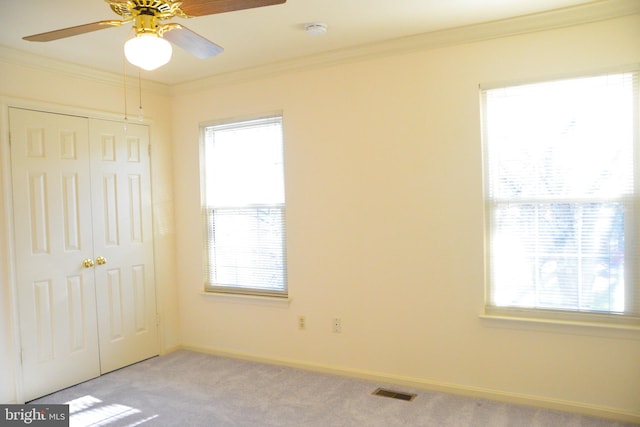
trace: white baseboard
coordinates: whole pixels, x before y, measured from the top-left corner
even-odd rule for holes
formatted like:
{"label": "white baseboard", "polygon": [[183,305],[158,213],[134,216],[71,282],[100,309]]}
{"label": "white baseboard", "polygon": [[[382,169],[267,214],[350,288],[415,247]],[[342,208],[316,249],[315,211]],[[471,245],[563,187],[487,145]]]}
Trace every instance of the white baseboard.
{"label": "white baseboard", "polygon": [[413,388],[485,399],[507,403],[530,406],[547,409],[569,412],[584,415],[610,419],[623,422],[640,423],[640,412],[633,412],[615,408],[586,404],[578,402],[547,398],[542,396],[528,395],[475,387],[431,381],[423,379],[400,376],[312,363],[297,360],[281,358],[272,358],[215,348],[193,345],[180,345],[179,349],[268,364],[289,367],[322,373],[344,376],[376,382],[405,386]]}
{"label": "white baseboard", "polygon": [[161,349],[159,354],[162,356],[162,355],[166,355],[173,352],[183,349],[187,349],[186,348],[180,345],[175,345],[173,346],[172,346],[164,348]]}

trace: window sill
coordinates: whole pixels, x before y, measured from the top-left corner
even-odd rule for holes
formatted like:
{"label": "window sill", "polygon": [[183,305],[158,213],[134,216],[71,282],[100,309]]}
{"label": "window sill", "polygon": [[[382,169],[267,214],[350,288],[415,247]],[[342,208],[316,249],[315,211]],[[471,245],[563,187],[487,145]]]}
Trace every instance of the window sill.
{"label": "window sill", "polygon": [[583,321],[526,316],[514,315],[506,313],[483,313],[478,316],[490,326],[512,329],[541,331],[555,333],[566,333],[576,335],[583,335],[640,340],[640,325],[608,323],[589,321]]}
{"label": "window sill", "polygon": [[237,303],[242,303],[262,305],[267,305],[283,307],[288,307],[291,302],[291,298],[287,297],[265,296],[229,293],[217,292],[205,292],[207,291],[199,293],[203,298],[212,299],[228,302]]}

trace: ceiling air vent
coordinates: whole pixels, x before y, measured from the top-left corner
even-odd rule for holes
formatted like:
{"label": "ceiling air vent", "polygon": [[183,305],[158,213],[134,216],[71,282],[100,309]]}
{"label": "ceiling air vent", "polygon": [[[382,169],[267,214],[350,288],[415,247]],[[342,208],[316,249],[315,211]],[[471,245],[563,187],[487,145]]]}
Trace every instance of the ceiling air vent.
{"label": "ceiling air vent", "polygon": [[416,396],[416,394],[407,393],[386,389],[382,388],[378,388],[372,393],[373,395],[387,397],[407,401],[412,401]]}

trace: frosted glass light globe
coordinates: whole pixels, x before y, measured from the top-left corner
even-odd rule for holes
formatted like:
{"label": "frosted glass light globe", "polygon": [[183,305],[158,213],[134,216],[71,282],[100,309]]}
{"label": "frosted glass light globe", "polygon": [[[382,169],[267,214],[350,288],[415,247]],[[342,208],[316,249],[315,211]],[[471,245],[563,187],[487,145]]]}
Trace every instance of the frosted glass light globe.
{"label": "frosted glass light globe", "polygon": [[172,55],[172,48],[170,43],[164,39],[159,37],[155,34],[150,33],[137,35],[126,42],[124,46],[124,51],[126,59],[132,64],[146,70],[153,70],[169,62]]}

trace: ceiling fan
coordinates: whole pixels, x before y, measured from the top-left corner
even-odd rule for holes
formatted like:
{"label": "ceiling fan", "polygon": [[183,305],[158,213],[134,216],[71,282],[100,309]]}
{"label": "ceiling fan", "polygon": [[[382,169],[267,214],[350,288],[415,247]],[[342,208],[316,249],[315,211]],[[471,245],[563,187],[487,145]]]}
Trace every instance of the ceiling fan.
{"label": "ceiling fan", "polygon": [[175,17],[187,18],[286,3],[286,0],[125,0],[105,0],[114,12],[123,18],[119,20],[105,20],[23,37],[26,41],[46,42],[122,25],[132,22],[136,33],[134,37],[128,40],[124,45],[125,56],[130,63],[147,70],[152,70],[165,64],[170,60],[172,51],[170,42],[186,50],[200,59],[211,57],[222,52],[223,48],[190,30],[179,23],[163,23]]}

